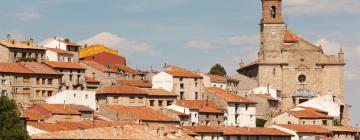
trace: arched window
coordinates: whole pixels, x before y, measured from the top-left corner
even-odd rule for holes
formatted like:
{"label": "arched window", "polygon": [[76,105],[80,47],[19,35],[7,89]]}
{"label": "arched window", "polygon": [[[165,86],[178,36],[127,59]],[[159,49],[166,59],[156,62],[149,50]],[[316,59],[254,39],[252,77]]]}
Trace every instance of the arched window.
{"label": "arched window", "polygon": [[276,18],[276,8],[277,7],[273,6],[271,8],[271,16],[272,18]]}

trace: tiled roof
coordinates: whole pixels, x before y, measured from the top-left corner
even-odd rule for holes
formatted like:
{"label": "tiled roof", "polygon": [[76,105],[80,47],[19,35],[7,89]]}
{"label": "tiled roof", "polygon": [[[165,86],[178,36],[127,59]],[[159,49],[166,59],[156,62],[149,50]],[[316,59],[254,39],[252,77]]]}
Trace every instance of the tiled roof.
{"label": "tiled roof", "polygon": [[177,95],[173,93],[163,89],[141,89],[150,96],[164,96],[177,97]]}
{"label": "tiled roof", "polygon": [[65,40],[61,40],[65,45],[69,46],[82,47],[74,42],[72,42],[68,39],[63,39]]}
{"label": "tiled roof", "polygon": [[188,114],[181,112],[171,109],[167,109],[168,112],[175,114],[179,116],[190,116],[190,114]]}
{"label": "tiled roof", "polygon": [[239,67],[241,68],[236,71],[239,71],[247,68],[258,65],[258,60],[254,60],[256,61],[253,61],[241,67]]}
{"label": "tiled roof", "polygon": [[90,77],[86,76],[84,77],[86,82],[91,83],[100,83],[100,81]]}
{"label": "tiled roof", "polygon": [[120,114],[129,116],[135,119],[146,121],[150,121],[165,122],[178,122],[178,120],[174,118],[169,117],[165,115],[160,112],[153,109],[149,107],[139,106],[129,106],[111,105],[106,106],[106,107],[119,113]]}
{"label": "tiled roof", "polygon": [[284,132],[274,128],[253,128],[247,127],[249,128],[241,127],[224,127],[220,129],[223,130],[225,136],[226,135],[240,135],[257,136],[292,136],[291,134]]}
{"label": "tiled roof", "polygon": [[56,48],[45,48],[48,50],[54,52],[58,54],[62,54],[73,55],[69,52],[61,49]]}
{"label": "tiled roof", "polygon": [[333,117],[317,112],[313,110],[306,109],[304,110],[292,110],[288,111],[288,113],[298,118],[305,119],[329,119],[333,118]]}
{"label": "tiled roof", "polygon": [[346,132],[359,133],[360,131],[360,129],[354,128],[350,126],[328,126],[322,125],[324,126],[320,126],[334,132]]}
{"label": "tiled roof", "polygon": [[79,63],[73,62],[62,62],[52,61],[48,61],[46,62],[42,62],[45,64],[53,68],[71,69],[79,69],[83,70],[86,69],[82,67]]}
{"label": "tiled roof", "polygon": [[164,71],[169,74],[175,77],[191,78],[203,78],[203,77],[195,72],[188,70],[186,70],[186,69],[175,66],[170,66],[166,68],[165,69]]}
{"label": "tiled roof", "polygon": [[288,30],[286,32],[285,30],[284,37],[284,43],[294,43],[300,41],[301,38],[292,32]]}
{"label": "tiled roof", "polygon": [[298,133],[306,133],[315,134],[313,133],[318,134],[330,134],[331,132],[331,131],[327,129],[317,125],[304,125],[288,124],[277,124],[278,126],[288,129],[292,130]]}
{"label": "tiled roof", "polygon": [[99,53],[88,56],[81,58],[83,60],[90,60],[95,61],[105,66],[110,64],[112,65],[117,64],[121,65],[125,65],[126,63],[125,57],[113,54],[106,52],[102,52],[100,53]]}
{"label": "tiled roof", "polygon": [[6,40],[0,40],[0,45],[7,46],[5,47],[12,48],[27,49],[44,50],[45,52],[46,48],[42,47],[42,46],[31,43],[31,41],[17,41],[12,39],[8,39]]}
{"label": "tiled roof", "polygon": [[81,114],[76,108],[75,109],[73,105],[65,104],[36,104],[38,105],[45,109],[46,110],[52,113],[53,114],[68,114],[79,115]]}
{"label": "tiled roof", "polygon": [[215,82],[226,83],[227,81],[227,77],[222,76],[218,75],[208,74],[207,76],[211,77],[210,78],[211,82]]}
{"label": "tiled roof", "polygon": [[143,88],[150,88],[152,87],[152,83],[150,81],[144,80],[119,80],[118,82],[123,85],[133,86]]}
{"label": "tiled roof", "polygon": [[96,92],[96,94],[112,94],[133,95],[131,94],[140,95],[147,95],[147,93],[143,90],[142,90],[139,88],[131,86],[113,86],[111,87],[105,87],[99,88]]}
{"label": "tiled roof", "polygon": [[42,114],[36,110],[28,109],[27,110],[23,110],[23,114],[22,112],[21,117],[24,117],[28,118],[29,121],[44,120],[49,117],[47,116]]}
{"label": "tiled roof", "polygon": [[111,66],[114,68],[112,69],[116,70],[125,71],[123,72],[127,73],[134,75],[141,75],[145,74],[141,72],[131,68],[125,65],[116,64]]}
{"label": "tiled roof", "polygon": [[218,127],[203,126],[184,126],[184,128],[194,132],[197,133],[223,133],[223,131],[222,130],[217,128]]}
{"label": "tiled roof", "polygon": [[114,73],[115,73],[117,72],[113,70],[106,67],[107,66],[101,65],[101,64],[94,61],[82,60],[81,63],[83,63],[87,65],[103,72]]}
{"label": "tiled roof", "polygon": [[211,94],[215,95],[216,97],[220,98],[225,101],[228,102],[235,103],[252,104],[256,104],[256,102],[251,100],[244,97],[239,96],[225,91],[225,90],[219,88],[212,87],[204,89]]}
{"label": "tiled roof", "polygon": [[324,114],[328,114],[328,112],[323,110],[318,109],[310,107],[299,106],[299,107],[304,109],[311,110]]}
{"label": "tiled roof", "polygon": [[19,64],[21,65],[27,69],[29,69],[31,71],[35,74],[39,74],[56,75],[60,75],[62,74],[49,67],[37,62],[24,62]]}
{"label": "tiled roof", "polygon": [[28,69],[24,68],[23,66],[18,63],[0,63],[0,72],[9,73],[15,73],[28,74],[32,74],[33,72]]}
{"label": "tiled roof", "polygon": [[177,100],[176,103],[177,105],[186,107],[190,109],[199,110],[199,112],[214,113],[223,113],[223,111],[225,108],[218,105],[214,102],[213,101],[195,100]]}
{"label": "tiled roof", "polygon": [[264,98],[270,101],[280,101],[278,99],[274,98],[269,95],[261,94],[253,94],[256,96],[262,98]]}

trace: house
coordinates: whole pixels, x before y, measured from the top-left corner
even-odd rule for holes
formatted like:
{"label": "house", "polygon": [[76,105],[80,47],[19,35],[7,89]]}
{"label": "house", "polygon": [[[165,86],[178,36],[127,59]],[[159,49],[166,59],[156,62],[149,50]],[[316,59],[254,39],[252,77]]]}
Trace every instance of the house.
{"label": "house", "polygon": [[240,127],[220,127],[200,126],[186,126],[183,128],[191,131],[197,134],[198,135],[192,135],[198,140],[249,140],[280,140],[290,140],[292,135],[274,128],[262,128]]}
{"label": "house", "polygon": [[73,62],[61,62],[51,61],[47,61],[42,63],[54,69],[62,74],[62,77],[60,82],[59,91],[70,90],[86,90],[85,74],[85,70],[87,70],[79,64],[81,63]]}
{"label": "house", "polygon": [[277,99],[270,96],[271,95],[263,94],[250,94],[246,96],[247,98],[256,102],[257,102],[256,107],[256,118],[258,122],[263,122],[262,124],[258,124],[257,128],[258,127],[264,127],[265,123],[274,117],[280,114],[280,100]]}
{"label": "house", "polygon": [[[38,118],[39,120],[36,121],[40,121],[48,122],[65,121],[72,121],[91,120],[93,119],[93,114],[94,110],[88,107],[82,105],[62,104],[46,104],[44,103],[40,104],[35,104],[30,107],[26,110],[29,110],[24,112],[30,114],[24,114],[24,116],[30,116],[29,119],[31,120],[35,120]],[[35,116],[36,118],[31,118],[31,116]],[[38,115],[33,115],[36,114]]]}
{"label": "house", "polygon": [[217,87],[225,90],[231,93],[237,94],[239,89],[238,90],[239,80],[229,77],[222,76],[218,75],[208,74],[207,76],[211,77],[210,78],[210,87]]}
{"label": "house", "polygon": [[272,117],[271,124],[289,124],[308,125],[333,125],[333,117],[326,114],[329,114],[325,111],[315,109],[311,108],[296,107],[296,108],[291,109],[273,118]]}
{"label": "house", "polygon": [[45,100],[48,104],[65,104],[82,105],[88,107],[94,110],[96,110],[96,104],[95,91],[87,91],[69,90],[65,90],[63,91],[58,93],[50,97]]}
{"label": "house", "polygon": [[328,140],[330,136],[331,138],[332,131],[317,125],[305,125],[287,124],[280,124],[276,125],[273,125],[269,127],[274,128],[290,134],[294,136],[290,138],[292,139],[290,140],[307,140],[305,139],[313,140],[317,139],[318,140]]}
{"label": "house", "polygon": [[191,115],[191,122],[183,125],[189,125],[193,126],[197,125],[210,126],[223,126],[224,124],[224,112],[225,108],[221,106],[216,104],[215,102],[207,100],[208,101],[200,100],[176,100],[174,105],[167,106],[167,109],[170,109],[187,114]]}
{"label": "house", "polygon": [[174,125],[179,124],[179,120],[170,117],[165,115],[159,111],[156,110],[152,108],[144,106],[131,106],[111,105],[104,105],[106,106],[101,106],[99,109],[99,113],[104,116],[113,120],[121,120],[126,121],[124,120],[140,123],[155,123],[168,124],[172,124]]}
{"label": "house", "polygon": [[331,136],[332,140],[356,140],[356,137],[359,136],[360,133],[360,129],[354,128],[350,126],[320,126],[327,129],[331,131],[332,131],[332,135]]}
{"label": "house", "polygon": [[[99,63],[105,66],[112,65],[126,65],[126,62],[125,57],[110,53],[106,52],[102,52],[100,53],[94,54],[84,57],[81,58],[81,60],[85,60],[98,62]],[[81,51],[84,49],[81,49],[80,52],[81,54]]]}
{"label": "house", "polygon": [[46,48],[46,61],[51,61],[68,62],[74,62],[73,54],[72,53],[65,50],[63,50],[56,48]]}
{"label": "house", "polygon": [[161,108],[173,104],[174,100],[176,100],[177,96],[177,95],[162,89],[143,89],[131,86],[113,86],[111,87],[105,87],[101,88],[96,91],[96,99],[98,104],[118,105],[131,106],[147,106],[155,108]]}
{"label": "house", "polygon": [[73,60],[72,62],[79,62],[79,49],[81,46],[71,41],[67,38],[58,37],[54,37],[47,40],[42,44],[44,47],[51,48],[60,49],[68,52],[72,54]]}
{"label": "house", "polygon": [[0,77],[1,83],[0,90],[2,96],[7,96],[15,100],[19,104],[21,105],[20,108],[23,107],[32,102],[44,102],[45,99],[52,96],[58,92],[58,87],[59,81],[61,77],[61,73],[58,72],[48,67],[36,62],[25,62],[21,63],[0,63]]}
{"label": "house", "polygon": [[97,44],[91,45],[85,44],[80,50],[80,58],[83,58],[93,55],[106,52],[107,53],[115,55],[118,55],[118,50],[115,50],[105,46],[101,44]]}
{"label": "house", "polygon": [[118,85],[124,85],[133,86],[141,88],[152,88],[152,84],[151,81],[145,80],[132,80],[124,79],[122,80],[118,80]]}
{"label": "house", "polygon": [[178,95],[178,99],[183,100],[199,100],[203,99],[203,94],[202,96],[203,91],[202,76],[201,76],[195,72],[184,69],[179,67],[173,66],[166,66],[163,71],[155,75],[152,80],[153,88],[162,88],[175,94]]}
{"label": "house", "polygon": [[220,88],[214,87],[210,87],[205,89],[205,94],[208,100],[210,100],[214,102],[219,105],[223,106],[226,108],[225,115],[225,126],[230,126],[249,127],[256,127],[256,102],[253,101],[244,97],[239,96],[232,93],[230,93]]}
{"label": "house", "polygon": [[92,78],[100,81],[100,86],[111,86],[116,84],[118,79],[120,78],[117,72],[113,70],[94,61],[92,61],[82,60],[81,62],[80,60],[81,67],[82,65],[85,69],[86,67],[85,75]]}
{"label": "house", "polygon": [[123,80],[124,79],[129,79],[142,80],[146,80],[145,78],[145,74],[142,72],[129,67],[125,65],[117,64],[113,64],[115,65],[108,66],[112,69],[120,73],[120,74]]}
{"label": "house", "polygon": [[41,62],[45,60],[45,58],[46,48],[36,44],[34,44],[32,40],[24,41],[18,41],[14,39],[8,38],[6,39],[0,40],[0,50],[2,54],[0,57],[0,62],[8,62],[12,63],[17,62]]}

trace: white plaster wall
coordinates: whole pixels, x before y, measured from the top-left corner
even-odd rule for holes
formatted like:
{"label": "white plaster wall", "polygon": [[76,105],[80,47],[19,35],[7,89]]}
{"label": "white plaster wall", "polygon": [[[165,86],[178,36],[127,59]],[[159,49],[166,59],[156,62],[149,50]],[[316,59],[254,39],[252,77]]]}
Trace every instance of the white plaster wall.
{"label": "white plaster wall", "polygon": [[211,87],[215,87],[220,88],[224,90],[226,89],[227,85],[223,83],[221,83],[211,82]]}
{"label": "white plaster wall", "polygon": [[249,91],[250,95],[251,93],[256,94],[266,94],[268,93],[268,89],[269,89],[269,94],[270,92],[271,97],[275,98],[279,98],[277,97],[277,93],[276,89],[271,88],[271,85],[269,88],[267,87],[262,86],[255,88]]}
{"label": "white plaster wall", "polygon": [[[47,99],[46,100],[47,103],[58,104],[63,104],[65,100],[65,104],[69,104],[82,105],[87,106],[95,110],[96,110],[96,106],[95,91],[85,91],[69,90],[65,90]],[[87,99],[86,97],[87,95]]]}
{"label": "white plaster wall", "polygon": [[205,87],[211,87],[210,77],[202,73],[197,73],[204,78],[202,79],[203,81],[204,88]]}
{"label": "white plaster wall", "polygon": [[228,106],[226,116],[227,114],[227,121],[225,121],[225,125],[228,126],[233,126],[237,125],[235,123],[235,104],[231,103],[229,103]]}
{"label": "white plaster wall", "polygon": [[172,105],[168,106],[165,108],[170,109],[180,112],[187,114],[190,114],[191,118],[191,122],[196,123],[194,124],[198,124],[198,119],[199,115],[198,111],[194,110],[191,110],[188,108],[176,105]]}
{"label": "white plaster wall", "polygon": [[46,133],[48,132],[39,129],[30,125],[27,125],[26,127],[27,131],[30,136],[36,134]]}
{"label": "white plaster wall", "polygon": [[336,117],[340,117],[340,103],[337,103],[336,98],[334,103],[333,96],[329,94],[326,95],[323,95],[312,99],[308,101],[298,105],[299,106],[310,107],[326,111],[328,112],[328,115]]}
{"label": "white plaster wall", "polygon": [[299,136],[298,135],[295,131],[285,128],[282,127],[277,125],[273,125],[271,126],[270,127],[270,128],[274,128],[279,130],[293,135],[291,138],[291,140],[299,140]]}
{"label": "white plaster wall", "polygon": [[59,41],[54,39],[55,38],[51,38],[41,43],[44,47],[53,48],[57,48],[62,50],[66,50],[66,44],[64,44],[64,43],[60,41],[60,44]]}
{"label": "white plaster wall", "polygon": [[57,53],[53,52],[54,51],[47,50],[46,53],[46,59],[48,59],[48,61],[58,61],[58,57]]}
{"label": "white plaster wall", "polygon": [[248,107],[247,111],[246,109],[246,105],[244,104],[239,104],[239,108],[238,109],[239,115],[238,120],[240,128],[241,127],[256,127],[256,106],[253,104],[249,104]]}
{"label": "white plaster wall", "polygon": [[173,76],[165,72],[161,72],[153,76],[152,81],[152,86],[153,84],[152,88],[162,88],[170,92],[172,92],[174,84],[173,86]]}

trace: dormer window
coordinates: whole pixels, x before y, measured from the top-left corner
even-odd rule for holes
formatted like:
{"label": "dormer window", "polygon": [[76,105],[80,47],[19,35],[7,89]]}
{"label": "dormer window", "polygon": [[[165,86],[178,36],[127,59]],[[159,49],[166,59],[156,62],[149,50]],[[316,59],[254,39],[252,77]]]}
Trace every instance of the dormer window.
{"label": "dormer window", "polygon": [[276,18],[276,8],[277,7],[273,6],[271,8],[271,16],[272,18]]}

